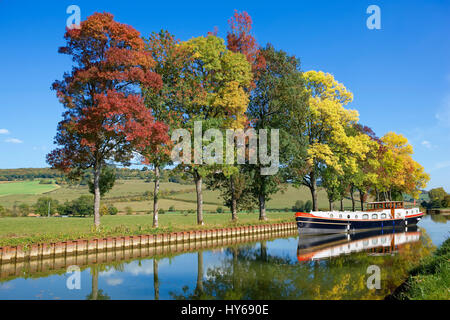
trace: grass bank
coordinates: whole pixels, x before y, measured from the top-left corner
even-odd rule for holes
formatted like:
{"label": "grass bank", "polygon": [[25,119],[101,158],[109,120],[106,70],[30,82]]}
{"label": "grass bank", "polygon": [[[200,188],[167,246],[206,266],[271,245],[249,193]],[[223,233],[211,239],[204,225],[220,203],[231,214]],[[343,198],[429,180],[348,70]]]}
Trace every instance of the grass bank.
{"label": "grass bank", "polygon": [[411,270],[408,278],[401,286],[396,289],[394,293],[387,297],[388,299],[405,300],[450,300],[450,237],[431,255],[423,259],[418,266]]}
{"label": "grass bank", "polygon": [[267,212],[268,221],[262,222],[258,220],[258,214],[253,213],[247,214],[238,214],[238,222],[231,222],[231,214],[204,214],[205,226],[197,226],[196,221],[196,214],[165,213],[159,215],[159,228],[152,228],[153,215],[109,216],[102,216],[101,221],[101,231],[93,231],[93,217],[87,217],[83,218],[77,217],[60,218],[52,217],[48,218],[32,217],[0,218],[0,246],[28,245],[36,243],[45,243],[69,240],[84,239],[89,239],[98,237],[163,233],[225,227],[287,222],[295,222],[293,212]]}

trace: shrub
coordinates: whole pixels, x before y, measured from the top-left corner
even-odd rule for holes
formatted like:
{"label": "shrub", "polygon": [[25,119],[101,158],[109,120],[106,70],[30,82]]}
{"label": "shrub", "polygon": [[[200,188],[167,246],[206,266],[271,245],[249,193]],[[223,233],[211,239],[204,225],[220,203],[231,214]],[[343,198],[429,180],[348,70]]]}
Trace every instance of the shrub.
{"label": "shrub", "polygon": [[188,214],[195,214],[195,210],[194,209],[190,209],[186,212],[188,212]]}
{"label": "shrub", "polygon": [[54,182],[51,180],[45,179],[41,179],[43,180],[40,180],[39,184],[51,184]]}
{"label": "shrub", "polygon": [[117,208],[113,206],[109,206],[108,209],[108,214],[111,215],[116,215],[118,213],[118,209]]}
{"label": "shrub", "polygon": [[175,207],[172,205],[170,206],[168,211],[170,212],[174,212],[175,211]]}
{"label": "shrub", "polygon": [[30,212],[30,206],[27,204],[21,203],[18,207],[19,214],[22,216],[28,216],[28,215]]}
{"label": "shrub", "polygon": [[158,211],[159,214],[164,214],[167,212],[163,209],[161,207]]}
{"label": "shrub", "polygon": [[223,213],[224,212],[223,208],[219,206],[219,207],[216,208],[216,212],[219,213]]}
{"label": "shrub", "polygon": [[100,216],[103,216],[108,214],[108,207],[106,205],[104,205],[102,206],[101,207],[99,211],[100,211]]}
{"label": "shrub", "polygon": [[6,216],[6,209],[2,206],[0,204],[0,216]]}
{"label": "shrub", "polygon": [[308,200],[304,205],[304,211],[308,213],[312,211],[313,205],[311,200]]}
{"label": "shrub", "polygon": [[126,215],[132,215],[133,213],[133,211],[131,207],[127,206],[126,208],[125,206],[125,211]]}
{"label": "shrub", "polygon": [[304,201],[300,200],[298,200],[297,202],[296,200],[294,207],[293,205],[292,210],[297,212],[301,212],[305,210],[305,205]]}

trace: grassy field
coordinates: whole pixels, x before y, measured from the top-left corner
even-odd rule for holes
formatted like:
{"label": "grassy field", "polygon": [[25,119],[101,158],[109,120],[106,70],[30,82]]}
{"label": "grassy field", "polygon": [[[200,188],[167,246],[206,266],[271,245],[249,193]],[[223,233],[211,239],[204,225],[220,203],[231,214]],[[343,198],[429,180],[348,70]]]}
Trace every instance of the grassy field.
{"label": "grassy field", "polygon": [[9,182],[0,184],[0,196],[6,196],[10,195],[14,196],[31,195],[37,195],[49,192],[59,188],[57,184],[39,184],[39,181],[35,180],[36,181],[29,181]]}
{"label": "grassy field", "polygon": [[[113,216],[105,216],[101,218],[102,228],[99,233],[93,231],[93,217],[84,218],[72,217],[66,218],[54,217],[48,218],[26,217],[6,217],[0,218],[0,245],[26,244],[113,235],[125,235],[190,230],[199,228],[196,224],[196,213],[187,213],[187,210],[196,210],[196,195],[194,186],[190,185],[164,182],[159,186],[162,193],[159,205],[167,213],[160,215],[160,228],[156,229],[152,228],[152,215],[147,213],[153,209],[153,201],[143,194],[148,191],[153,191],[153,183],[147,183],[143,180],[119,180],[102,201],[103,204],[116,206],[119,210],[119,215]],[[40,185],[38,181],[14,182],[0,184],[3,194],[0,198],[0,205],[10,209],[22,203],[33,205],[43,194],[61,202],[70,201],[89,193],[87,186],[70,186]],[[292,207],[298,200],[306,201],[312,199],[309,190],[305,187],[297,188],[287,185],[284,190],[272,196],[266,205],[268,210],[267,214],[270,222],[294,221]],[[217,226],[228,226],[232,224],[228,208],[224,207],[220,192],[205,189],[203,194],[205,229]],[[253,213],[238,213],[238,224],[259,224],[257,210]],[[319,209],[328,209],[328,202],[325,191],[320,189],[318,193]],[[221,207],[226,210],[223,214],[211,213],[216,211],[217,207]],[[127,207],[132,209],[133,215],[124,215]],[[346,198],[344,202],[345,207],[349,208],[352,202]],[[167,212],[171,206],[176,212]]]}
{"label": "grassy field", "polygon": [[[85,239],[96,237],[120,235],[149,234],[178,231],[183,231],[199,229],[207,229],[217,227],[226,227],[238,225],[246,225],[262,223],[258,219],[258,214],[254,213],[250,214],[238,214],[238,223],[232,223],[230,214],[204,214],[205,226],[197,226],[195,214],[166,213],[159,215],[160,228],[152,228],[152,215],[114,216],[104,216],[101,218],[102,228],[100,232],[94,232],[92,228],[93,224],[93,217],[80,218],[76,217],[62,218],[52,217],[48,218],[32,217],[1,218],[0,229],[0,246],[37,243],[78,239]],[[294,222],[294,216],[292,212],[269,212],[267,215],[269,221],[264,223],[289,222]]]}
{"label": "grassy field", "polygon": [[[87,186],[64,186],[55,189],[55,185],[39,185],[38,181],[27,182],[15,182],[0,184],[0,190],[4,190],[3,196],[0,197],[0,205],[6,208],[11,208],[16,204],[25,203],[29,205],[35,204],[37,200],[45,191],[45,195],[57,200],[61,203],[73,200],[80,196],[89,194]],[[153,204],[152,201],[119,201],[120,197],[129,197],[142,195],[147,191],[153,191],[153,183],[147,183],[143,180],[118,180],[110,192],[105,196],[103,200],[105,204],[114,204],[122,213],[126,207],[131,207],[134,212],[144,213],[152,209]],[[160,208],[167,210],[172,206],[177,210],[187,210],[196,209],[196,198],[195,187],[190,185],[166,182],[161,183],[160,190],[164,192],[174,191],[174,194],[163,196],[160,202]],[[289,185],[282,191],[272,196],[266,205],[267,209],[272,210],[278,210],[291,209],[297,200],[302,200],[305,202],[311,199],[310,190],[305,187],[295,188]],[[224,207],[220,192],[205,189],[203,193],[204,209],[207,211],[215,211],[218,206]],[[318,195],[319,205],[319,209],[328,209],[328,202],[326,194],[324,190],[319,189]],[[351,207],[351,203],[350,199],[344,199],[344,205],[347,209]],[[335,203],[335,208],[339,207],[339,203]]]}

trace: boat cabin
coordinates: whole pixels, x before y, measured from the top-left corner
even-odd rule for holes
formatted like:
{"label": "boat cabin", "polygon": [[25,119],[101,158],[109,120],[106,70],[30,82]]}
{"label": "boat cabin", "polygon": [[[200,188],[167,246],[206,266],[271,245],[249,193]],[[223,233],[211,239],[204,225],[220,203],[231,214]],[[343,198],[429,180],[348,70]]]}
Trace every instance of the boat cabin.
{"label": "boat cabin", "polygon": [[367,203],[366,210],[367,211],[378,211],[388,209],[402,209],[404,208],[404,204],[403,201],[391,201],[389,202],[373,202]]}

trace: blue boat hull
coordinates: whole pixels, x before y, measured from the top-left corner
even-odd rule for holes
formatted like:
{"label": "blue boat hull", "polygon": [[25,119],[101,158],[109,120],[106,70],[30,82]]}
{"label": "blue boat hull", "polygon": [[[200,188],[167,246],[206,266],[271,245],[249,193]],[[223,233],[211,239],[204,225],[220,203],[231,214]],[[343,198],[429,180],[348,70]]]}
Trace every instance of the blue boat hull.
{"label": "blue boat hull", "polygon": [[348,220],[319,218],[311,217],[297,216],[296,220],[298,228],[300,234],[327,234],[342,233],[366,231],[373,229],[386,229],[400,227],[406,227],[416,225],[421,219],[422,215],[418,216],[410,217],[403,219],[368,220]]}

